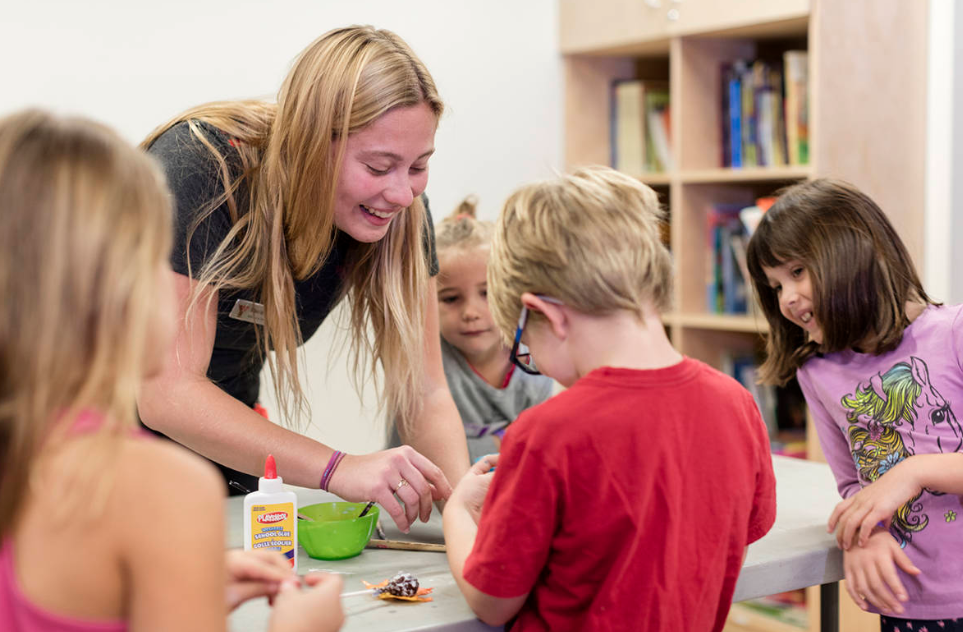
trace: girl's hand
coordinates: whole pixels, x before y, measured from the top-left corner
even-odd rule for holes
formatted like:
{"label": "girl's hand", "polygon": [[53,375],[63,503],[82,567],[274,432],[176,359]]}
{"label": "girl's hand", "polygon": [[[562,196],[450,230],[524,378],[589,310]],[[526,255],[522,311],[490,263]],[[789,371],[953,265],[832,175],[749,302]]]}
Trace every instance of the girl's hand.
{"label": "girl's hand", "polygon": [[270,632],[332,632],[340,628],[344,620],[340,598],[342,583],[340,576],[323,573],[308,573],[303,578],[307,587],[302,590],[298,578],[284,580],[274,600],[274,606],[269,627]]}
{"label": "girl's hand", "polygon": [[476,462],[459,482],[454,490],[450,503],[463,506],[472,517],[477,526],[486,495],[494,475],[491,470],[497,465],[499,455],[491,454],[483,457]]}
{"label": "girl's hand", "polygon": [[922,488],[913,475],[909,465],[910,458],[898,464],[884,475],[852,496],[838,504],[828,520],[827,531],[832,532],[835,528],[839,547],[848,550],[858,529],[858,545],[865,546],[873,529],[881,522],[888,527],[896,510],[906,502],[920,493]]}
{"label": "girl's hand", "polygon": [[913,575],[918,575],[921,571],[914,566],[894,538],[886,530],[878,529],[870,537],[865,546],[857,547],[844,552],[844,569],[847,591],[858,606],[865,610],[869,602],[888,615],[897,615],[903,612],[902,602],[907,601],[907,595],[896,571],[897,566],[907,573]]}
{"label": "girl's hand", "polygon": [[282,582],[286,580],[296,580],[297,578],[289,562],[278,552],[269,550],[253,551],[246,551],[239,549],[231,549],[226,552],[226,568],[227,572],[226,593],[227,611],[231,611],[247,600],[263,596],[272,597],[276,594]]}
{"label": "girl's hand", "polygon": [[346,455],[328,482],[328,489],[345,500],[360,502],[376,501],[385,509],[402,532],[407,533],[411,524],[418,518],[427,523],[431,513],[433,500],[445,500],[451,495],[451,487],[441,470],[425,457],[409,446],[400,447],[366,455]]}

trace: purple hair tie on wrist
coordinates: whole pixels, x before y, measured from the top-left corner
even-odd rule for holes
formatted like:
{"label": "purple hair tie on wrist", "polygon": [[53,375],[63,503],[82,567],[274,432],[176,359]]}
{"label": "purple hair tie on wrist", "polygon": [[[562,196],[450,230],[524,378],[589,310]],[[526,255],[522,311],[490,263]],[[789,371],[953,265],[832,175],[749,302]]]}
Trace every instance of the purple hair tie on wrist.
{"label": "purple hair tie on wrist", "polygon": [[335,451],[330,458],[324,471],[319,486],[321,490],[328,491],[328,485],[333,474],[336,469],[345,455],[345,453],[340,451]]}

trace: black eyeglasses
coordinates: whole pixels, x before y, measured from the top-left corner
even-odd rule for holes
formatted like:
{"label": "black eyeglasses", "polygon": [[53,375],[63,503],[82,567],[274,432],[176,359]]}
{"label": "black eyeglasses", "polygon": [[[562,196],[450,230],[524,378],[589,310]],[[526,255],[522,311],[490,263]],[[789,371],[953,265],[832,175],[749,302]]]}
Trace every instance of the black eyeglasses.
{"label": "black eyeglasses", "polygon": [[[531,375],[540,375],[541,373],[536,367],[534,359],[528,347],[520,342],[521,337],[528,317],[528,307],[523,304],[510,355],[511,361],[524,372]],[[558,305],[565,305],[560,301],[553,298],[541,295],[535,295],[542,300]]]}

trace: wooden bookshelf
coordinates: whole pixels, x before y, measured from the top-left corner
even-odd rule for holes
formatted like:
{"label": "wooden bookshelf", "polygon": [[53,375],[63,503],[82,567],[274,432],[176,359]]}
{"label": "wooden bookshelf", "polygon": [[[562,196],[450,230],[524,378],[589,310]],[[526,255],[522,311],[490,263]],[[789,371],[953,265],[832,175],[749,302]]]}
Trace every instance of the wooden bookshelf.
{"label": "wooden bookshelf", "polygon": [[[710,204],[748,202],[806,178],[830,176],[846,179],[867,192],[888,213],[917,264],[922,267],[925,190],[926,41],[928,4],[895,0],[605,0],[560,0],[560,46],[565,59],[565,155],[568,168],[589,164],[610,164],[610,85],[618,78],[669,82],[674,169],[662,174],[633,174],[659,191],[669,210],[669,239],[676,265],[673,311],[664,318],[674,344],[684,353],[720,368],[735,353],[751,353],[760,348],[767,328],[761,317],[713,314],[706,308],[707,209]],[[809,135],[809,164],[784,167],[732,169],[722,167],[721,63],[808,49]],[[847,631],[878,630],[878,617],[860,613],[841,590],[841,618]],[[775,629],[740,613],[740,629]],[[818,619],[811,617],[810,632],[818,631]]]}

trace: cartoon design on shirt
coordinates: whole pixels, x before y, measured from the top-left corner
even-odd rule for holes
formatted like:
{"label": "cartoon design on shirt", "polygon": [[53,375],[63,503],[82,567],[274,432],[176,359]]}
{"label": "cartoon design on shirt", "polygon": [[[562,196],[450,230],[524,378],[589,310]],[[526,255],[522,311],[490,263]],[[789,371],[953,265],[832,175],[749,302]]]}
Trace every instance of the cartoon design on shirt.
{"label": "cartoon design on shirt", "polygon": [[[855,466],[861,479],[869,484],[905,458],[915,453],[915,440],[912,433],[901,434],[897,429],[908,425],[907,430],[937,435],[937,446],[941,452],[958,452],[963,446],[963,434],[959,422],[946,401],[930,382],[927,365],[919,358],[911,357],[909,362],[897,363],[884,373],[872,376],[867,384],[858,386],[853,393],[843,397],[840,404],[848,410],[847,417],[850,423],[848,434]],[[913,533],[922,531],[930,521],[922,511],[919,494],[900,507],[894,514],[891,531],[903,547],[911,540]],[[953,437],[945,436],[948,429]]]}

